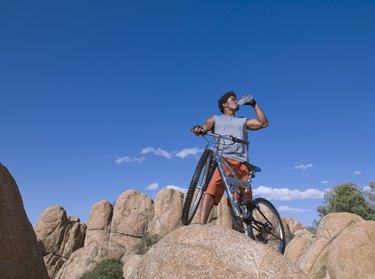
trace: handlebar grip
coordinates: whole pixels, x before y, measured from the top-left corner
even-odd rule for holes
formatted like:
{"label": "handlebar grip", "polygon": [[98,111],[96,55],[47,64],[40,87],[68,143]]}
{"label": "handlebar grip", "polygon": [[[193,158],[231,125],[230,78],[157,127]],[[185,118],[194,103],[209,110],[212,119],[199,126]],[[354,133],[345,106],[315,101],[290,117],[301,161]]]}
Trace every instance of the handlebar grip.
{"label": "handlebar grip", "polygon": [[246,140],[240,139],[233,136],[232,135],[232,140],[235,142],[240,143],[247,144],[250,143]]}

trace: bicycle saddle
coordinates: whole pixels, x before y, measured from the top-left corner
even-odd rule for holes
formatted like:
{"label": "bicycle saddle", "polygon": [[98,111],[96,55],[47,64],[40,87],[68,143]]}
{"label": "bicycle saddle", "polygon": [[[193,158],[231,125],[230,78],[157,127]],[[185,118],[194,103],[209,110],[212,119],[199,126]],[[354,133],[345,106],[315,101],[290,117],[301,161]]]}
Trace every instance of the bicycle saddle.
{"label": "bicycle saddle", "polygon": [[251,172],[255,173],[256,172],[261,172],[261,168],[251,164],[248,162],[246,162],[246,164],[250,171]]}

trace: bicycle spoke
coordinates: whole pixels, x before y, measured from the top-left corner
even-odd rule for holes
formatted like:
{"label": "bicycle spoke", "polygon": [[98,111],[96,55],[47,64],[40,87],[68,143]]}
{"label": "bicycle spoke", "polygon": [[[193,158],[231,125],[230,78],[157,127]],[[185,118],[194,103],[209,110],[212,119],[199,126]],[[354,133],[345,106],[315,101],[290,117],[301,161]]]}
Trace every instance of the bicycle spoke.
{"label": "bicycle spoke", "polygon": [[252,213],[251,220],[250,224],[248,228],[248,232],[249,236],[258,241],[265,243],[270,246],[277,250],[281,253],[283,253],[285,249],[285,235],[281,219],[273,205],[269,201],[259,198],[252,201]]}

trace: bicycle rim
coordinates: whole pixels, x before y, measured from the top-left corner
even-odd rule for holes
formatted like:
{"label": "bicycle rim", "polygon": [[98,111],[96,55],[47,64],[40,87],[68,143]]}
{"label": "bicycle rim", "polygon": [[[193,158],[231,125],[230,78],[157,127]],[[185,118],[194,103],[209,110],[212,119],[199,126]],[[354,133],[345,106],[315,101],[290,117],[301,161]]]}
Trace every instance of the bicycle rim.
{"label": "bicycle rim", "polygon": [[216,167],[216,163],[212,160],[213,154],[212,150],[206,149],[202,155],[195,170],[194,174],[190,183],[188,191],[186,195],[182,212],[182,224],[187,225],[191,223],[197,210],[201,200],[203,194],[206,189]]}
{"label": "bicycle rim", "polygon": [[264,243],[283,254],[285,250],[285,234],[282,221],[275,207],[268,200],[261,198],[257,198],[252,201],[252,218],[250,223],[247,229],[248,231],[248,235],[255,240]]}

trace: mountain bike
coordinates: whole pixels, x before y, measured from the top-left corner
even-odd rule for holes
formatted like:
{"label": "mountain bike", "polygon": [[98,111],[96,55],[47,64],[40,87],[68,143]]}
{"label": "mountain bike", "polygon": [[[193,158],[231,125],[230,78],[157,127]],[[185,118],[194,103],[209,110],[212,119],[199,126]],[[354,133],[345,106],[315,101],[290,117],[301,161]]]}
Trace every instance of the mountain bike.
{"label": "mountain bike", "polygon": [[[230,144],[239,143],[249,144],[245,140],[230,136],[220,135],[208,132],[203,137],[207,142],[206,147],[198,163],[189,186],[185,199],[182,214],[182,222],[185,226],[190,224],[198,208],[202,197],[217,167],[222,179],[231,209],[232,223],[234,229],[242,233],[246,233],[252,239],[268,245],[283,254],[285,250],[286,240],[282,221],[278,212],[271,202],[263,198],[257,198],[250,201],[247,194],[251,189],[251,180],[255,177],[255,173],[261,171],[259,167],[247,163],[250,173],[248,180],[240,180],[231,167],[221,155],[222,151]],[[230,175],[226,175],[224,167],[229,170]]]}

